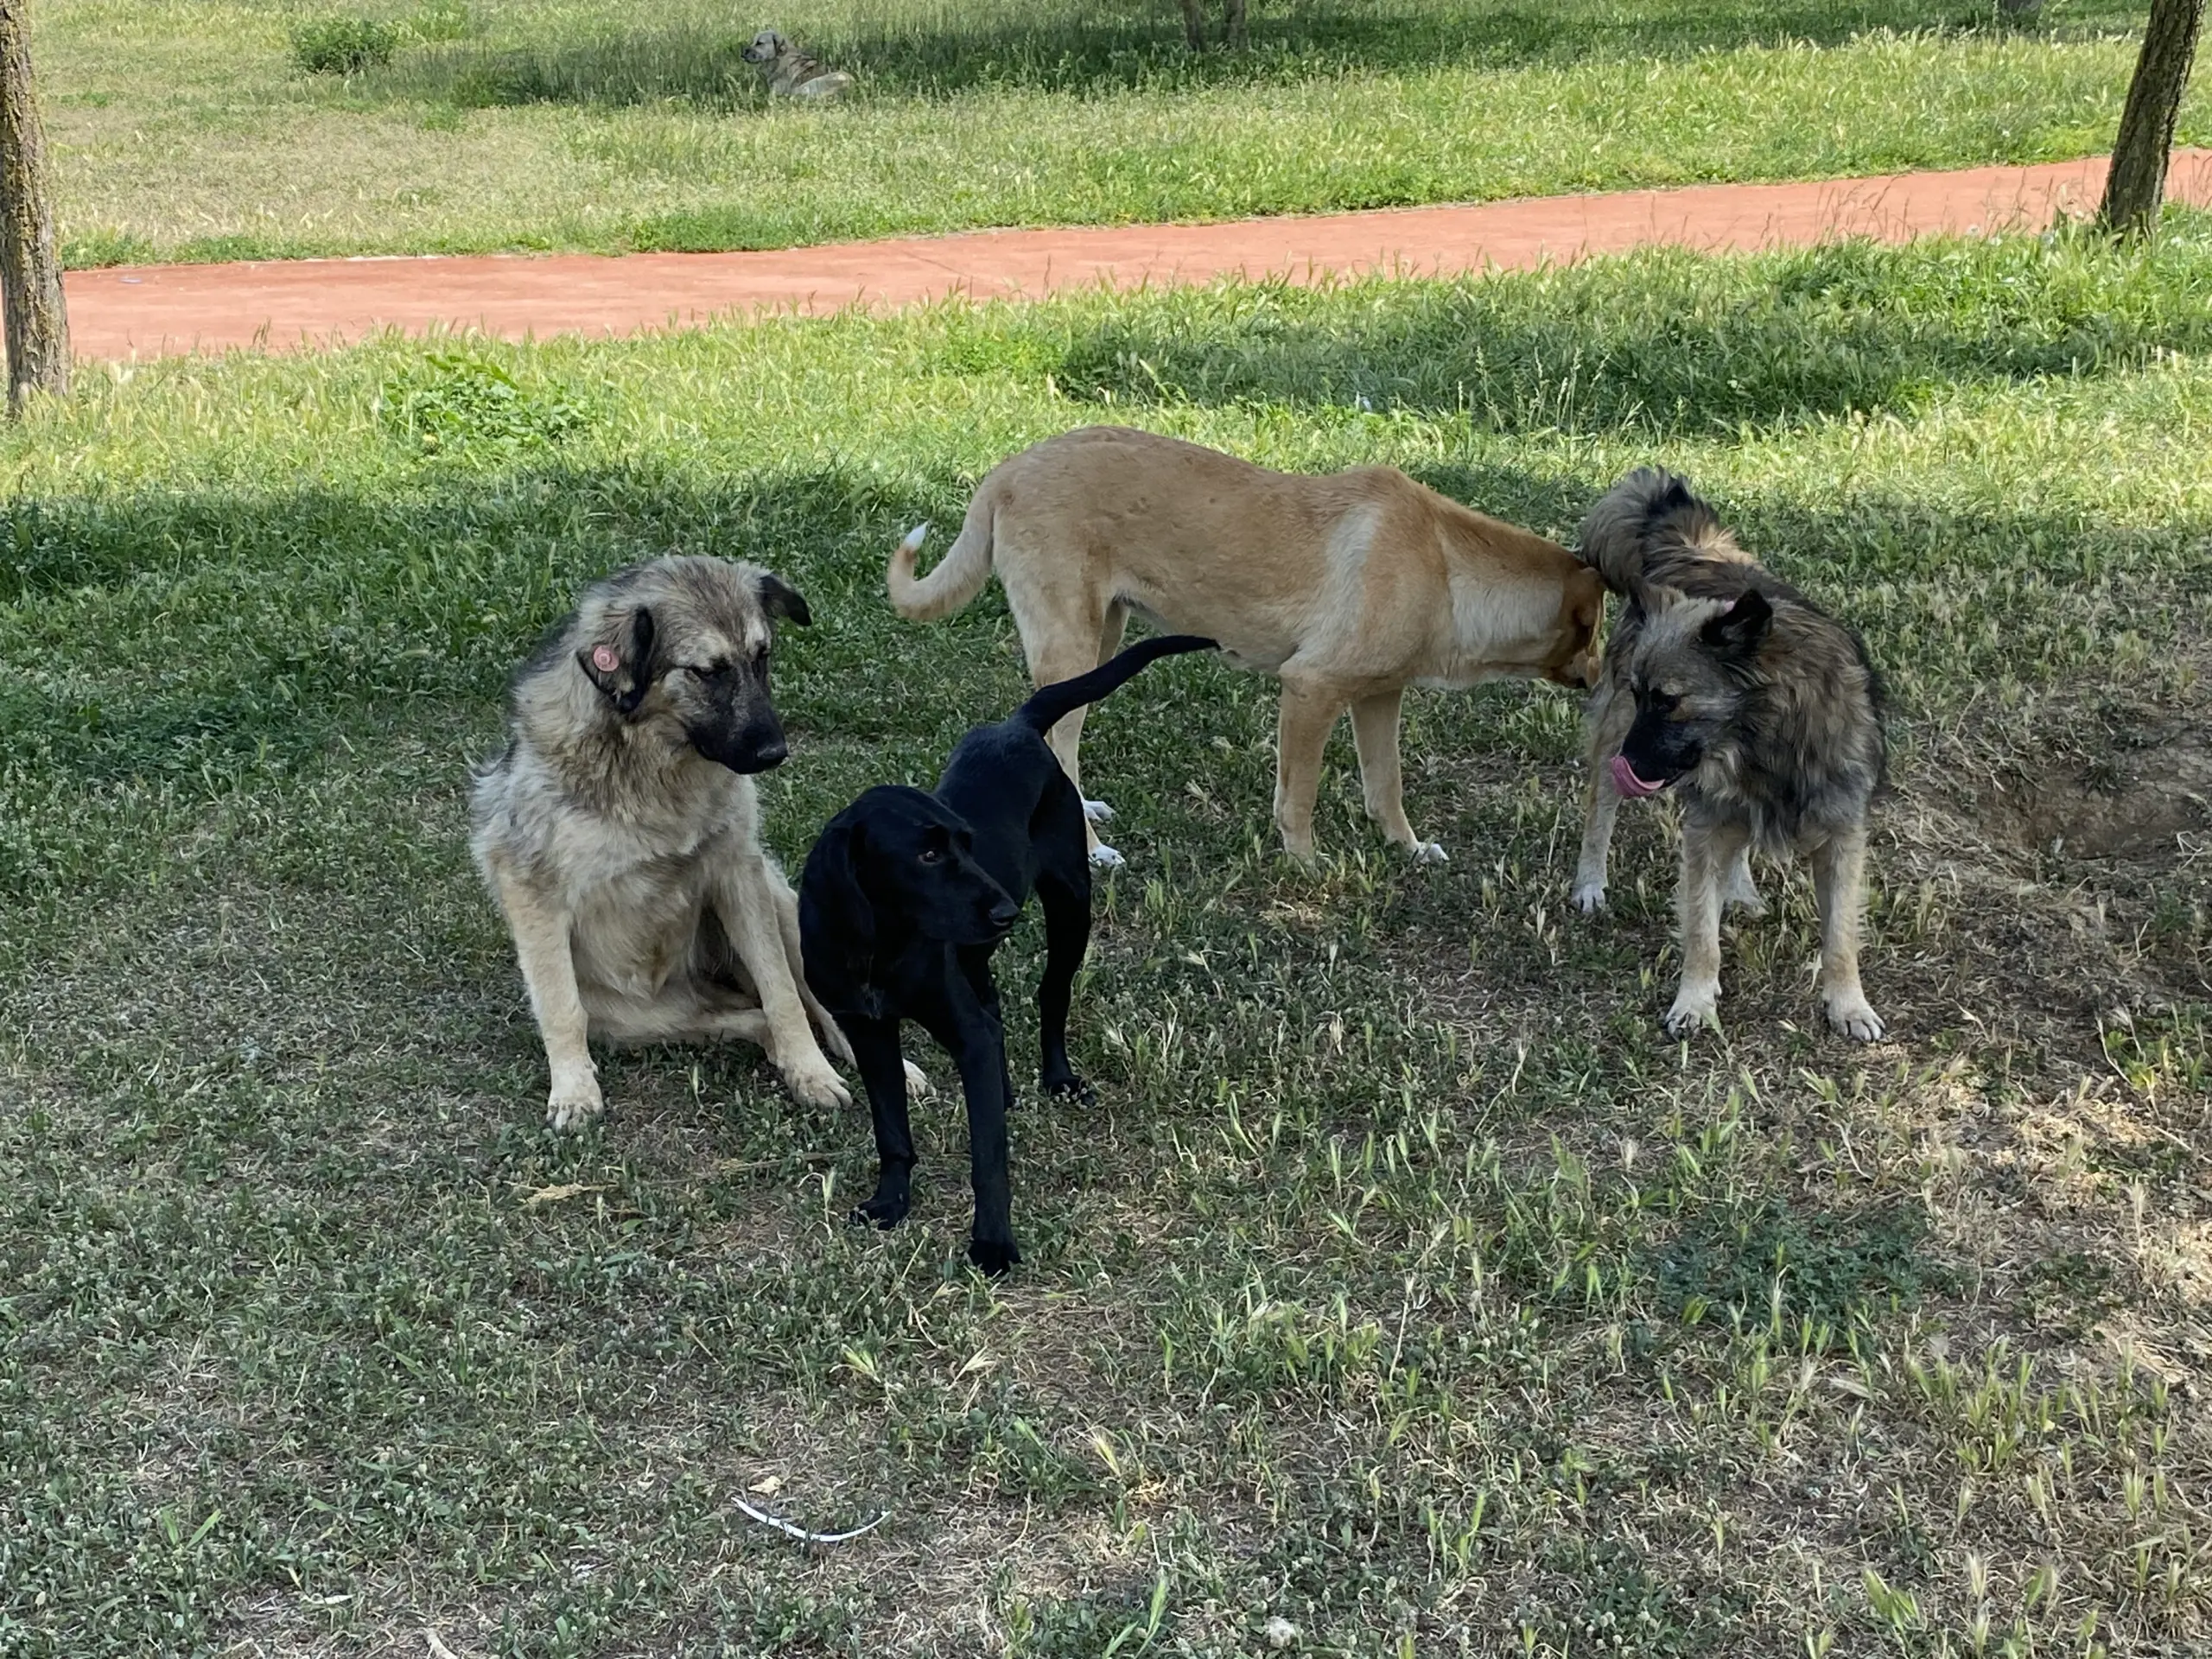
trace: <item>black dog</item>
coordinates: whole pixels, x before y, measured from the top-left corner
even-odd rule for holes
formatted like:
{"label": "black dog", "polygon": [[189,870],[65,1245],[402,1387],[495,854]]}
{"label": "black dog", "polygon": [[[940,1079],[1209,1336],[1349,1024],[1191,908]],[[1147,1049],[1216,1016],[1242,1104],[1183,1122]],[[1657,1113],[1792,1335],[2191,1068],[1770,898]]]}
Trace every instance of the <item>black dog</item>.
{"label": "black dog", "polygon": [[912,1018],[947,1049],[959,1070],[969,1115],[975,1212],[969,1259],[987,1273],[1000,1274],[1020,1260],[1011,1227],[1007,1119],[1013,1093],[1005,1056],[1002,1016],[988,959],[1034,890],[1045,912],[1047,957],[1039,993],[1042,1084],[1050,1093],[1090,1097],[1065,1052],[1071,985],[1088,946],[1091,889],[1082,800],[1042,737],[1065,715],[1102,698],[1158,657],[1215,648],[1212,639],[1172,634],[1141,642],[1088,674],[1040,689],[1005,722],[971,729],[957,746],[934,795],[899,785],[873,787],[830,822],[806,861],[798,892],[802,954],[808,982],[848,1037],[869,1098],[880,1168],[876,1192],[854,1215],[888,1229],[908,1213],[913,1151],[899,1024]]}

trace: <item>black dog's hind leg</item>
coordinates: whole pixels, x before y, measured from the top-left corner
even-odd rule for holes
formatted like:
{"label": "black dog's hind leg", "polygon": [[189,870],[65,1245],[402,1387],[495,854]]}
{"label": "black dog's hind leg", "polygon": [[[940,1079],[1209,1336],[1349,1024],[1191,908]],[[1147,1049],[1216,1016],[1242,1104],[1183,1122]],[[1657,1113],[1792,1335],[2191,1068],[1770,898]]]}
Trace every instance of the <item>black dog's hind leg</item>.
{"label": "black dog's hind leg", "polygon": [[854,1209],[851,1218],[888,1230],[907,1216],[911,1201],[911,1175],[916,1159],[909,1121],[906,1073],[896,1019],[868,1019],[849,1016],[840,1022],[849,1040],[868,1098],[879,1159],[878,1184],[874,1196]]}
{"label": "black dog's hind leg", "polygon": [[1087,869],[1078,868],[1073,877],[1052,871],[1041,872],[1035,887],[1046,925],[1046,961],[1038,995],[1042,1084],[1049,1094],[1074,1096],[1087,1102],[1094,1098],[1090,1086],[1073,1069],[1067,1052],[1066,1032],[1072,983],[1085,956],[1091,926],[1090,892]]}

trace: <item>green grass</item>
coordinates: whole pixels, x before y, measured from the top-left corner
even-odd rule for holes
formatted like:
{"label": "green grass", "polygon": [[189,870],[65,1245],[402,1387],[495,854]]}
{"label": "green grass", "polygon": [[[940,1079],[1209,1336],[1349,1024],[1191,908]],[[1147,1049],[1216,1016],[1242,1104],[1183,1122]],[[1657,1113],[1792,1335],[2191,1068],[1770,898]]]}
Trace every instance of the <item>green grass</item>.
{"label": "green grass", "polygon": [[[2050,0],[2033,26],[2000,26],[1986,0],[1906,4],[1901,0],[1286,0],[1257,5],[1251,50],[1191,56],[1167,1],[798,0],[772,20],[859,75],[858,95],[836,109],[771,107],[739,52],[763,16],[687,1],[661,8],[504,0],[409,6],[388,0],[321,10],[252,0],[45,0],[38,13],[39,69],[59,159],[61,232],[71,263],[494,250],[747,248],[991,226],[1215,219],[1719,180],[1784,179],[2074,157],[2107,149],[2135,54],[2141,6],[2116,0]],[[365,16],[397,45],[389,64],[348,76],[303,72],[294,37]],[[2183,111],[2183,142],[2212,142],[2201,99]]]}
{"label": "green grass", "polygon": [[[217,1652],[532,1654],[1249,1655],[1280,1618],[1319,1654],[2191,1654],[2212,1640],[2212,1433],[2193,1402],[2212,1365],[2212,868],[2202,804],[2212,606],[2212,220],[2177,213],[2148,256],[2065,238],[1708,260],[1665,254],[1484,282],[1224,289],[785,323],[594,346],[378,342],[331,358],[173,362],[101,375],[0,440],[0,1643],[9,1659]],[[1027,1101],[1014,1128],[1022,1269],[990,1287],[960,1267],[967,1211],[957,1104],[927,1106],[916,1215],[890,1236],[842,1224],[872,1166],[864,1117],[795,1108],[752,1052],[645,1051],[608,1061],[609,1122],[569,1140],[542,1132],[543,1064],[503,933],[461,844],[464,766],[494,742],[502,677],[582,580],[672,548],[759,557],[803,588],[817,619],[779,651],[792,760],[763,782],[770,836],[788,862],[864,783],[931,778],[957,733],[1021,695],[1014,636],[996,589],[942,626],[900,624],[880,596],[887,550],[1018,444],[1095,418],[1129,419],[1298,468],[1388,459],[1483,507],[1561,534],[1622,467],[1663,458],[1710,492],[1753,546],[1862,628],[1897,690],[1897,793],[1879,812],[1866,981],[1897,1040],[1861,1052],[1823,1033],[1808,977],[1815,928],[1802,873],[1773,875],[1776,914],[1730,930],[1726,1037],[1674,1045],[1657,1028],[1674,971],[1664,814],[1624,813],[1611,915],[1585,921],[1564,904],[1579,810],[1578,698],[1525,686],[1413,700],[1408,804],[1453,863],[1408,868],[1362,826],[1341,738],[1323,792],[1324,872],[1286,868],[1268,831],[1272,688],[1197,659],[1160,664],[1093,716],[1085,757],[1134,862],[1104,887],[1073,1031],[1096,1108]],[[808,1554],[736,1512],[746,1495],[822,1530],[891,1517],[866,1539]],[[2100,857],[2082,823],[2174,811],[2173,833]],[[1004,968],[1033,982],[1033,921]]]}

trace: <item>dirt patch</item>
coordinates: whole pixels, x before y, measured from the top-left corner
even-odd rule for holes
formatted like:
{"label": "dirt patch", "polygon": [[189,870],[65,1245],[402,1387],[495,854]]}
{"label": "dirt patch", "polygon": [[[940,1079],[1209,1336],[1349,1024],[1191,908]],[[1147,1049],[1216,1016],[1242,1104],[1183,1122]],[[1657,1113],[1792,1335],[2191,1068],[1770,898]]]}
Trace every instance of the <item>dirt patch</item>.
{"label": "dirt patch", "polygon": [[2212,828],[2212,746],[2200,731],[2177,732],[2141,747],[2108,750],[2080,764],[2059,766],[2040,775],[2016,773],[2002,781],[1982,805],[1991,837],[2024,852],[2071,858],[2177,861],[2183,853],[2184,837]]}

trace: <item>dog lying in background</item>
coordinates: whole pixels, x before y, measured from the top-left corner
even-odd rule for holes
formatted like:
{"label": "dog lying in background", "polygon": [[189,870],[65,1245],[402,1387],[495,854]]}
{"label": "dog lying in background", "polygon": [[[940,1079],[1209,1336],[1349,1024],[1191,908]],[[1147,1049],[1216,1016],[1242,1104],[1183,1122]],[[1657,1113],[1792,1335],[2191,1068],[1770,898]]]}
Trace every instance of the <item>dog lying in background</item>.
{"label": "dog lying in background", "polygon": [[1048,1093],[1090,1096],[1066,1056],[1066,1022],[1071,984],[1088,946],[1091,892],[1082,799],[1041,735],[1072,709],[1102,698],[1158,657],[1211,648],[1211,639],[1170,636],[1145,640],[1089,674],[1040,690],[1004,722],[971,729],[957,747],[934,794],[898,785],[871,788],[830,822],[804,863],[799,891],[799,928],[810,985],[845,1032],[868,1097],[879,1160],[878,1186],[854,1217],[889,1229],[907,1215],[914,1162],[899,1022],[919,1023],[955,1059],[966,1098],[975,1210],[969,1258],[985,1273],[1001,1274],[1020,1260],[1011,1225],[1007,1114],[1012,1102],[1001,1004],[988,960],[1033,891],[1044,910],[1047,957],[1038,995],[1043,1086]]}
{"label": "dog lying in background", "polygon": [[[1046,440],[1000,463],[979,486],[947,556],[918,581],[914,563],[928,526],[913,531],[891,556],[887,582],[893,606],[911,620],[935,620],[964,606],[997,569],[1038,686],[1084,673],[1113,653],[1133,610],[1173,629],[1210,636],[1238,664],[1277,675],[1281,683],[1274,817],[1286,852],[1303,861],[1315,856],[1313,817],[1325,744],[1338,717],[1350,709],[1366,808],[1389,839],[1425,862],[1444,861],[1443,848],[1415,834],[1402,807],[1398,724],[1406,686],[1465,687],[1502,677],[1535,677],[1580,686],[1594,682],[1605,584],[1564,547],[1459,505],[1392,468],[1372,466],[1322,477],[1278,473],[1197,445],[1128,429],[1094,426]],[[1079,789],[1080,708],[1055,727],[1049,741]],[[1122,857],[1088,830],[1094,861],[1111,867]],[[1111,819],[1103,802],[1087,802],[1089,819]]]}
{"label": "dog lying in background", "polygon": [[1628,601],[1611,638],[1589,715],[1589,796],[1573,902],[1586,913],[1603,905],[1609,843],[1619,801],[1675,788],[1682,803],[1683,833],[1679,898],[1684,968],[1679,991],[1664,1023],[1675,1034],[1716,1020],[1719,963],[1719,919],[1724,902],[1763,908],[1748,867],[1750,851],[1805,853],[1812,863],[1821,927],[1821,976],[1827,1017],[1835,1030],[1863,1042],[1878,1039],[1885,1027],[1862,992],[1858,962],[1869,804],[1883,779],[1886,757],[1877,677],[1859,639],[1743,552],[1709,506],[1665,471],[1638,469],[1596,503],[1581,526],[1582,554]]}
{"label": "dog lying in background", "polygon": [[[1247,44],[1246,0],[1224,0],[1223,40],[1224,46],[1240,51]],[[1206,45],[1202,0],[1181,0],[1187,44],[1192,52],[1203,51]]]}
{"label": "dog lying in background", "polygon": [[761,29],[741,54],[744,60],[762,69],[770,95],[816,99],[836,98],[852,87],[852,76],[842,71],[834,70],[804,52],[774,29]]}
{"label": "dog lying in background", "polygon": [[849,1059],[844,1039],[804,984],[794,893],[760,843],[753,774],[779,765],[788,753],[767,678],[773,621],[809,622],[805,600],[764,569],[690,556],[634,565],[592,585],[512,680],[506,748],[476,772],[471,792],[472,851],[510,926],[551,1071],[547,1121],[555,1129],[575,1129],[600,1115],[603,1102],[587,1038],[635,1043],[746,1039],[765,1047],[796,1097],[817,1108],[850,1103],[822,1048]]}

